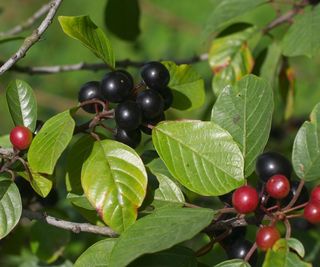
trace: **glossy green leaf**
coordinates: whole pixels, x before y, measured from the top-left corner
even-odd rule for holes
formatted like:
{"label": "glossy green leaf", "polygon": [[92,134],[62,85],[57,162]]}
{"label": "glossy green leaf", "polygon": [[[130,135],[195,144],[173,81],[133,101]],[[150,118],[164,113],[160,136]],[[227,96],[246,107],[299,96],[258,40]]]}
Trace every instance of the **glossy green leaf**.
{"label": "glossy green leaf", "polygon": [[17,187],[11,180],[2,175],[0,178],[0,240],[10,233],[15,226],[16,226],[20,219],[22,211],[22,204],[20,195],[19,191]]}
{"label": "glossy green leaf", "polygon": [[190,190],[203,195],[210,195],[214,196],[224,194],[238,187],[244,183],[244,178],[243,174],[244,168],[244,160],[241,152],[238,146],[227,131],[223,129],[215,123],[189,120],[190,121],[169,121],[160,123],[153,129],[152,136],[154,145],[158,153],[175,179],[176,179],[183,185]]}
{"label": "glossy green leaf", "polygon": [[111,44],[109,40],[102,30],[93,23],[89,16],[74,16],[76,17],[68,16],[60,16],[58,19],[63,30],[67,35],[75,39],[80,41],[83,45],[90,49],[98,58],[101,58],[112,70],[115,66],[115,60],[113,50]]}
{"label": "glossy green leaf", "polygon": [[245,163],[245,177],[248,177],[254,171],[256,157],[263,151],[268,139],[271,128],[273,109],[273,91],[269,84],[264,80],[253,75],[248,75],[243,78],[233,86],[227,86],[221,93],[216,101],[212,111],[211,120],[225,129],[230,133],[241,149]]}
{"label": "glossy green leaf", "polygon": [[249,47],[248,41],[257,31],[257,27],[251,27],[243,31],[232,34],[225,37],[218,38],[213,40],[209,53],[209,64],[214,74],[212,82],[213,90],[217,96],[222,90],[226,86],[234,83],[239,80],[244,76],[252,71],[254,64],[254,60]]}
{"label": "glossy green leaf", "polygon": [[156,173],[160,173],[166,176],[171,179],[172,177],[168,169],[164,163],[161,159],[162,158],[157,158],[153,160],[146,165],[150,171],[154,174]]}
{"label": "glossy green leaf", "polygon": [[294,56],[298,56],[305,55],[309,57],[313,56],[319,51],[320,47],[320,37],[319,33],[320,15],[320,5],[317,5],[315,8],[307,10],[295,18],[294,22],[284,37],[282,44],[283,54],[290,57]]}
{"label": "glossy green leaf", "polygon": [[250,267],[251,265],[243,260],[239,259],[231,259],[233,260],[228,260],[220,263],[214,266],[217,267]]}
{"label": "glossy green leaf", "polygon": [[267,2],[267,0],[223,0],[217,5],[211,14],[206,24],[205,33],[207,35],[218,32],[220,29],[228,25],[231,21],[240,16],[252,10],[262,4]]}
{"label": "glossy green leaf", "polygon": [[198,108],[202,106],[205,100],[205,92],[204,81],[191,65],[187,65],[185,64],[181,65],[177,65],[173,62],[166,61],[162,63],[168,68],[170,75],[170,81],[168,86],[172,89],[173,97],[173,102],[171,106],[176,109],[183,110],[192,110]]}
{"label": "glossy green leaf", "polygon": [[71,147],[68,151],[67,155],[66,164],[66,185],[67,191],[77,194],[82,194],[83,190],[81,184],[81,172],[82,166],[85,161],[89,156],[93,146],[95,139],[93,139],[91,135],[87,134],[80,137]]}
{"label": "glossy green leaf", "polygon": [[89,210],[95,210],[92,206],[88,200],[85,195],[79,195],[71,193],[68,193],[67,198],[72,204],[81,208],[83,208]]}
{"label": "glossy green leaf", "polygon": [[293,146],[292,159],[293,166],[295,171],[299,178],[309,181],[315,180],[319,179],[320,165],[320,102],[314,108],[310,116],[310,121],[306,121],[299,130],[295,138]]}
{"label": "glossy green leaf", "polygon": [[200,208],[193,209],[189,208],[163,208],[154,211],[152,214],[142,218],[125,231],[118,239],[111,253],[110,260],[110,267],[124,267],[135,259],[144,254],[157,252],[171,247],[176,244],[189,239],[196,235],[212,221],[215,213],[213,210]]}
{"label": "glossy green leaf", "polygon": [[116,239],[105,239],[96,243],[91,246],[84,252],[81,255],[76,261],[74,265],[74,267],[109,267],[109,260],[110,254],[116,242]]}
{"label": "glossy green leaf", "polygon": [[146,194],[147,176],[145,168],[142,161],[136,152],[129,147],[121,143],[111,140],[104,140],[100,142],[95,142],[91,153],[83,165],[81,177],[82,186],[85,194],[91,204],[97,211],[103,221],[116,231],[120,233],[134,223],[137,217],[137,208],[140,207]]}
{"label": "glossy green leaf", "polygon": [[32,89],[29,84],[21,80],[15,80],[10,82],[6,90],[6,96],[7,102],[11,116],[15,125],[23,125],[33,131],[35,130],[36,123],[37,117],[37,105],[36,101],[35,96]]}
{"label": "glossy green leaf", "polygon": [[106,7],[105,14],[105,24],[108,30],[110,31],[118,37],[124,40],[128,41],[132,41],[136,40],[140,33],[140,11],[139,4],[138,0],[108,0]]}
{"label": "glossy green leaf", "polygon": [[188,248],[179,246],[172,247],[173,248],[163,251],[157,253],[144,255],[127,266],[130,267],[161,267],[159,266],[166,267],[198,267],[196,257],[194,251]]}
{"label": "glossy green leaf", "polygon": [[39,173],[52,174],[55,167],[57,161],[69,143],[73,135],[75,123],[71,115],[71,110],[66,111],[58,114],[51,118],[47,121],[45,123],[39,132],[35,137],[32,142],[28,152],[28,161],[32,169],[35,173]]}
{"label": "glossy green leaf", "polygon": [[303,244],[297,239],[293,238],[289,238],[288,240],[287,238],[287,243],[290,249],[294,250],[302,259],[305,255],[305,250]]}

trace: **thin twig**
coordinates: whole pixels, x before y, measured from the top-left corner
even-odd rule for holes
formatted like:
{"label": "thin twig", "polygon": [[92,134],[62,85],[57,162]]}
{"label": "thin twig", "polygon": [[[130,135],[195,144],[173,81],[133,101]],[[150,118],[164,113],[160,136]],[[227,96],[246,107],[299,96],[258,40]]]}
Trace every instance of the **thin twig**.
{"label": "thin twig", "polygon": [[71,231],[75,233],[85,232],[104,235],[105,236],[113,237],[117,237],[119,235],[118,234],[108,227],[106,227],[98,226],[87,223],[77,223],[64,220],[47,215],[43,213],[27,210],[23,209],[22,216],[31,220],[36,220],[44,222],[55,227]]}
{"label": "thin twig", "polygon": [[283,210],[284,211],[289,210],[296,202],[300,195],[303,188],[305,182],[304,180],[300,180],[300,182],[296,191],[296,193],[293,197],[289,203]]}
{"label": "thin twig", "polygon": [[35,43],[39,41],[41,37],[51,23],[57,11],[63,0],[52,0],[54,1],[50,2],[50,7],[49,11],[47,15],[38,28],[34,30],[32,34],[25,39],[23,43],[20,47],[17,52],[14,53],[0,68],[0,75],[1,75],[9,69],[19,60],[25,56],[27,52]]}
{"label": "thin twig", "polygon": [[256,251],[257,247],[256,241],[252,246],[248,253],[247,254],[244,259],[247,263],[248,262],[255,251]]}
{"label": "thin twig", "polygon": [[20,24],[4,32],[0,32],[0,36],[12,36],[17,34],[29,28],[34,25],[37,20],[43,16],[49,11],[51,7],[51,3],[48,3],[44,5],[39,9],[30,17],[27,20]]}
{"label": "thin twig", "polygon": [[291,225],[288,219],[287,218],[284,220],[284,224],[286,229],[286,233],[285,238],[288,239],[291,237]]}

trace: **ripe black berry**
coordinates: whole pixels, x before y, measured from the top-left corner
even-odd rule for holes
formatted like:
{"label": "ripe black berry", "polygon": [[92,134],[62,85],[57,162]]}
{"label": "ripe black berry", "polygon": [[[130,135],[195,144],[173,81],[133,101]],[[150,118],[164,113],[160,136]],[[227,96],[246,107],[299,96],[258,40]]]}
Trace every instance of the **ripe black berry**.
{"label": "ripe black berry", "polygon": [[115,112],[115,120],[118,127],[127,130],[133,130],[138,128],[142,121],[141,110],[138,105],[138,104],[132,101],[127,101],[123,103],[121,103],[116,107]]}
{"label": "ripe black berry", "polygon": [[136,102],[140,107],[142,111],[143,117],[146,119],[153,119],[157,117],[163,112],[164,108],[164,101],[162,97],[157,91],[150,89],[151,90],[146,90],[139,93],[137,96]]}
{"label": "ripe black berry", "polygon": [[[100,89],[100,83],[97,81],[90,81],[81,86],[78,96],[78,101],[81,103],[85,101],[91,100],[94,99],[103,100],[103,98]],[[89,113],[96,113],[96,109],[95,106],[97,105],[99,111],[103,110],[102,109],[101,105],[97,104],[88,104],[83,106],[82,105],[82,109]]]}
{"label": "ripe black berry", "polygon": [[163,98],[164,100],[164,111],[170,108],[173,102],[173,95],[171,89],[167,87],[164,88],[160,90],[158,90],[158,91]]}
{"label": "ripe black berry", "polygon": [[[297,181],[292,181],[291,184],[290,190],[288,196],[282,200],[281,204],[284,206],[288,205],[292,199],[296,194],[297,189],[299,185],[299,182]],[[300,194],[294,205],[295,206],[305,203],[309,201],[309,194],[307,188],[304,186],[303,186]]]}
{"label": "ripe black berry", "polygon": [[147,86],[153,89],[160,89],[165,87],[169,84],[170,76],[169,72],[165,66],[159,62],[149,62],[142,67],[141,71],[141,75],[143,80]]}
{"label": "ripe black berry", "polygon": [[[251,248],[253,244],[250,241],[238,239],[227,251],[227,254],[229,259],[233,259],[237,258],[240,259],[244,259],[247,254]],[[257,256],[258,258],[257,251],[255,251],[250,258],[249,263],[251,266],[255,266],[257,262]]]}
{"label": "ripe black berry", "polygon": [[41,120],[37,120],[36,122],[36,126],[34,131],[34,135],[37,135],[40,130],[44,124],[45,123]]}
{"label": "ripe black berry", "polygon": [[281,174],[285,176],[289,179],[290,179],[291,174],[292,170],[292,166],[289,160],[280,154],[273,152],[267,152],[265,153],[260,155],[257,160],[256,165],[256,172],[260,179],[265,182],[272,176],[277,174]]}
{"label": "ripe black berry", "polygon": [[129,73],[124,70],[118,70],[109,73],[105,75],[101,82],[101,91],[103,96],[109,101],[114,103],[118,103],[122,102],[128,98],[134,86],[134,82],[132,77]]}
{"label": "ripe black berry", "polygon": [[117,128],[114,136],[115,140],[116,140],[125,144],[133,148],[136,148],[139,144],[141,140],[141,131],[138,129],[134,129],[136,130],[129,131],[119,128]]}
{"label": "ripe black berry", "polygon": [[240,239],[244,239],[247,230],[245,226],[240,226],[242,227],[237,227],[233,228],[230,234],[223,239],[220,243],[223,246],[227,248],[228,247],[229,247],[235,242]]}
{"label": "ripe black berry", "polygon": [[153,119],[149,120],[143,120],[143,124],[140,126],[141,132],[142,130],[145,134],[150,135],[152,134],[152,129],[147,126],[155,126],[160,122],[165,120],[165,114],[163,113],[162,112],[159,116]]}

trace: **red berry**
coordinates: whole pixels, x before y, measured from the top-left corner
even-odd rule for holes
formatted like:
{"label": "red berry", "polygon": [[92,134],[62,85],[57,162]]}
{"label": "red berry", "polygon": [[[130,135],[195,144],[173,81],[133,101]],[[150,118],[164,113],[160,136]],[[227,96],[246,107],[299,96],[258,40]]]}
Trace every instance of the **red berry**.
{"label": "red berry", "polygon": [[320,205],[320,185],[319,185],[315,187],[311,192],[310,198],[310,202],[316,203]]}
{"label": "red berry", "polygon": [[22,126],[17,126],[11,130],[10,135],[10,140],[13,146],[17,149],[22,150],[27,149],[30,145],[32,141],[33,136],[31,131],[26,127]]}
{"label": "red berry", "polygon": [[273,175],[268,181],[266,185],[266,190],[268,194],[272,197],[276,199],[280,199],[285,198],[288,194],[290,190],[290,185],[289,181],[286,176],[280,175]]}
{"label": "red berry", "polygon": [[315,203],[311,202],[309,202],[304,209],[304,218],[309,222],[314,224],[319,223],[320,223],[320,204]]}
{"label": "red berry", "polygon": [[258,204],[259,200],[258,194],[255,188],[246,185],[241,187],[234,191],[232,198],[233,207],[240,213],[245,214],[252,212],[256,209]]}
{"label": "red berry", "polygon": [[264,251],[265,251],[273,246],[276,241],[280,238],[280,234],[278,230],[274,227],[270,226],[262,226],[258,231],[256,237],[256,243],[259,248]]}

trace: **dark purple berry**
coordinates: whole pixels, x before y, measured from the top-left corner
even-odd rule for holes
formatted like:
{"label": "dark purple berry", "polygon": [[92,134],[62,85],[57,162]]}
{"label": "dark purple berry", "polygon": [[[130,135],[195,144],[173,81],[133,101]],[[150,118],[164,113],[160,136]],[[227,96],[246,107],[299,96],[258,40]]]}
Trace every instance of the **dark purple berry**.
{"label": "dark purple berry", "polygon": [[[91,100],[94,99],[103,100],[103,98],[100,89],[100,83],[97,81],[90,81],[81,86],[78,96],[78,101],[81,103],[85,101]],[[96,113],[96,108],[95,106],[97,105],[98,110],[100,111],[102,110],[102,106],[98,104],[92,104],[89,104],[82,106],[82,109],[89,113]]]}
{"label": "dark purple berry", "polygon": [[164,110],[164,101],[162,97],[157,91],[150,89],[151,90],[146,90],[139,93],[137,96],[136,102],[140,107],[142,111],[142,114],[145,119],[153,119],[159,116]]}
{"label": "dark purple berry", "polygon": [[158,89],[165,88],[168,84],[170,79],[170,75],[169,72],[165,66],[159,62],[150,62],[144,65],[141,70],[141,75],[143,80],[148,87],[154,89]]}
{"label": "dark purple berry", "polygon": [[117,128],[114,136],[115,140],[116,140],[129,146],[133,148],[135,148],[140,144],[141,140],[141,131],[138,129],[133,130],[129,131],[119,128]]}
{"label": "dark purple berry", "polygon": [[132,101],[128,101],[121,103],[116,107],[115,112],[115,120],[118,127],[127,130],[134,130],[138,128],[142,121],[141,110],[138,105],[138,104]]}
{"label": "dark purple berry", "polygon": [[143,120],[143,124],[140,126],[141,132],[142,130],[145,134],[150,135],[152,134],[152,129],[147,126],[153,126],[153,127],[157,125],[160,122],[165,120],[165,114],[163,113],[161,113],[160,116],[156,117],[155,119],[149,120]]}

